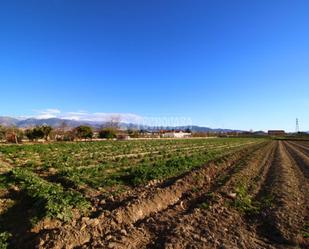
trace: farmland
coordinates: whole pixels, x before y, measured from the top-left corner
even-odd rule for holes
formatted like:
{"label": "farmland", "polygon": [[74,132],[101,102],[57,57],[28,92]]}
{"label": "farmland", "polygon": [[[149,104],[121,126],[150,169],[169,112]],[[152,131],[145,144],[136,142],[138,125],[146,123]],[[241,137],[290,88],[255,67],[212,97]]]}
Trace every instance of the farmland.
{"label": "farmland", "polygon": [[309,141],[283,141],[249,138],[217,138],[215,139],[183,139],[85,142],[18,145],[0,145],[0,248],[182,248],[307,248],[309,233]]}

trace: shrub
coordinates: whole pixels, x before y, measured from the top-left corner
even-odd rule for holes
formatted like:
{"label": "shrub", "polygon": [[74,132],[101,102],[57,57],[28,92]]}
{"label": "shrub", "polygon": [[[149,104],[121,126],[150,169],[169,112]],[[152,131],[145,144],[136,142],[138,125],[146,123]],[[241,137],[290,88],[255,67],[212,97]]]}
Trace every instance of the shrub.
{"label": "shrub", "polygon": [[117,137],[116,131],[117,133],[116,129],[112,128],[106,128],[99,131],[99,138],[112,139]]}
{"label": "shrub", "polygon": [[77,138],[81,139],[85,139],[92,138],[93,136],[93,132],[91,127],[87,126],[78,126],[80,127],[76,127],[74,130]]}
{"label": "shrub", "polygon": [[48,126],[38,126],[32,129],[27,129],[25,132],[25,134],[30,141],[36,140],[44,138],[47,141],[50,134],[52,130],[52,127]]}

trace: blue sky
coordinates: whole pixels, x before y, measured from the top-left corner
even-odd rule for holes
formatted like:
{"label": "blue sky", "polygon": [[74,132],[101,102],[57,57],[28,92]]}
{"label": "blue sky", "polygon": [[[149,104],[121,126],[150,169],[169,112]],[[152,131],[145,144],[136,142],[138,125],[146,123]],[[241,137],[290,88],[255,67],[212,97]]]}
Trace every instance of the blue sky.
{"label": "blue sky", "polygon": [[182,117],[190,119],[195,124],[213,127],[247,129],[285,129],[294,132],[296,116],[300,121],[301,130],[309,130],[309,1],[288,0],[129,0],[5,0],[0,2],[0,84],[1,88],[0,115],[21,116],[67,116],[80,113],[79,117],[104,115],[108,113],[120,113],[148,117]]}

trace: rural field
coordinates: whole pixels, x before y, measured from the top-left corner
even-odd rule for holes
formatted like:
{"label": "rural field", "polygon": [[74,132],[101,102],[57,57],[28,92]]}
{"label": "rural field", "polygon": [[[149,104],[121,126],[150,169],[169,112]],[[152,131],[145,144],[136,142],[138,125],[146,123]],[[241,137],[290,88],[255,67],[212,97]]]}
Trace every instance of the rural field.
{"label": "rural field", "polygon": [[0,145],[0,248],[171,248],[309,248],[309,141],[275,140],[260,138],[213,138],[211,139],[171,139],[85,142],[8,145]]}

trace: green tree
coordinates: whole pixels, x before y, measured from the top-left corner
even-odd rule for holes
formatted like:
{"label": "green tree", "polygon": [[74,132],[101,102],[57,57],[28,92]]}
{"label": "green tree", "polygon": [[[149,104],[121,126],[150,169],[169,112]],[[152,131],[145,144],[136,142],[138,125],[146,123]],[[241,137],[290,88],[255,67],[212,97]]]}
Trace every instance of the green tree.
{"label": "green tree", "polygon": [[93,136],[93,131],[91,127],[87,126],[78,126],[80,127],[76,127],[75,130],[76,137],[80,139],[91,139]]}
{"label": "green tree", "polygon": [[44,133],[41,127],[35,127],[33,130],[33,135],[35,140],[42,139],[44,138]]}
{"label": "green tree", "polygon": [[192,133],[191,129],[190,128],[186,128],[185,131],[187,133]]}
{"label": "green tree", "polygon": [[31,141],[33,141],[35,139],[33,131],[33,129],[29,129],[25,130],[25,136]]}
{"label": "green tree", "polygon": [[36,126],[38,127],[36,127],[32,129],[27,129],[25,132],[26,137],[31,141],[40,139],[44,138],[45,135],[42,127]]}
{"label": "green tree", "polygon": [[99,132],[99,138],[112,139],[117,137],[117,133],[116,135],[117,130],[113,128],[103,128],[105,129],[101,129]]}

